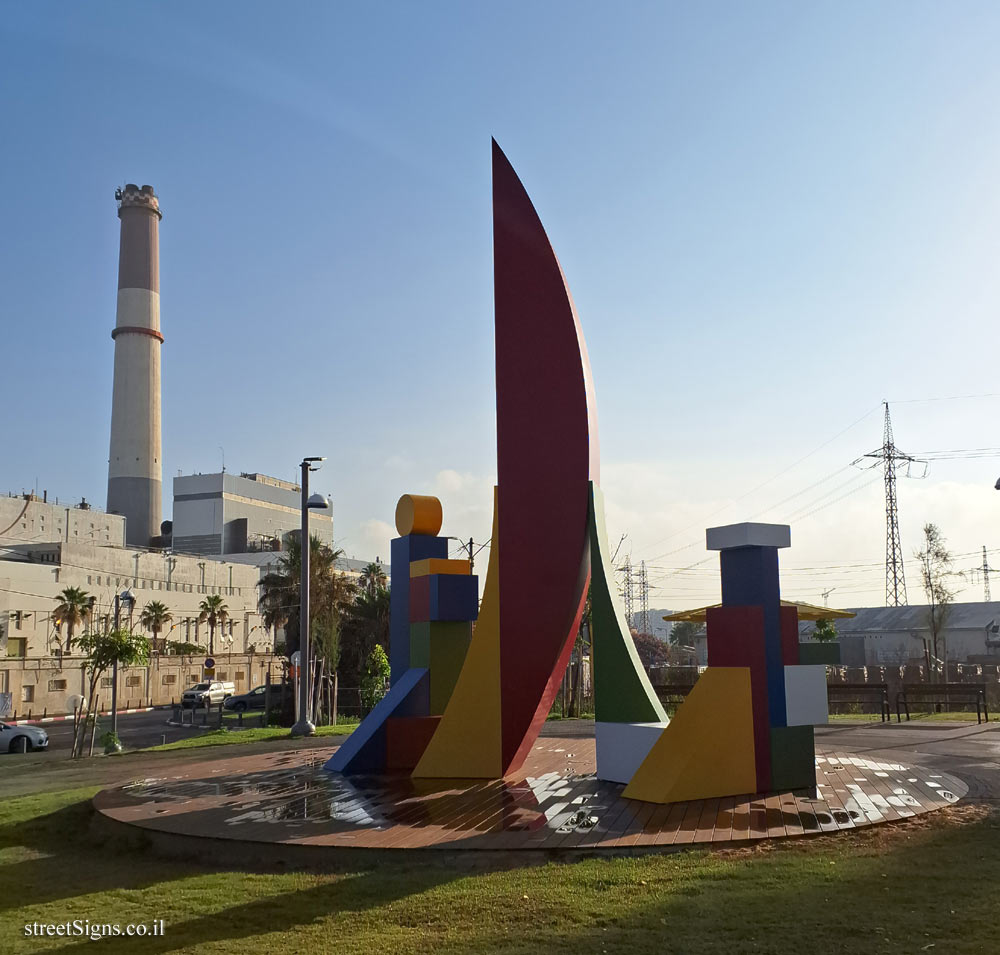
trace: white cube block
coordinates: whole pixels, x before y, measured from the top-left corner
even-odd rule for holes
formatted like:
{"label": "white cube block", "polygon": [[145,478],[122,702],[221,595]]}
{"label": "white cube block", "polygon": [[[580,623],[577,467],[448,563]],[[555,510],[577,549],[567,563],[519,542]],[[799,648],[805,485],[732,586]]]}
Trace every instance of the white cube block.
{"label": "white cube block", "polygon": [[745,522],[706,529],[706,546],[708,550],[723,550],[754,546],[763,547],[786,548],[790,546],[790,525]]}
{"label": "white cube block", "polygon": [[784,674],[786,705],[786,722],[788,726],[827,724],[829,721],[828,697],[825,665],[795,665],[784,667]]}
{"label": "white cube block", "polygon": [[602,780],[624,783],[628,783],[666,726],[667,722],[645,723],[621,723],[597,722],[595,729],[596,737],[597,777]]}

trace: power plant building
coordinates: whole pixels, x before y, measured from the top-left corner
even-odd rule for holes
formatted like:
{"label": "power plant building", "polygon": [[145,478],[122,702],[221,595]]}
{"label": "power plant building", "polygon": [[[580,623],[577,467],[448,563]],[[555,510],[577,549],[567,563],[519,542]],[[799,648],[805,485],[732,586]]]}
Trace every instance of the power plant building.
{"label": "power plant building", "polygon": [[[239,554],[282,550],[283,537],[301,528],[301,489],[299,485],[257,473],[220,473],[179,476],[173,479],[172,548],[177,552],[207,555]],[[325,543],[331,544],[333,537],[332,514],[313,510],[310,517],[310,530]]]}

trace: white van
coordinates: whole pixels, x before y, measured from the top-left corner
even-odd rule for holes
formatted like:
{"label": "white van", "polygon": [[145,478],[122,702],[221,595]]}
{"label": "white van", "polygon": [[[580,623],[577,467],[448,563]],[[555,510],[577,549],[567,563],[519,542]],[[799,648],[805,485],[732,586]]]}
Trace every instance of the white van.
{"label": "white van", "polygon": [[203,707],[207,703],[218,704],[235,694],[235,686],[233,682],[212,681],[199,683],[186,690],[182,696],[182,706],[186,708],[197,707]]}

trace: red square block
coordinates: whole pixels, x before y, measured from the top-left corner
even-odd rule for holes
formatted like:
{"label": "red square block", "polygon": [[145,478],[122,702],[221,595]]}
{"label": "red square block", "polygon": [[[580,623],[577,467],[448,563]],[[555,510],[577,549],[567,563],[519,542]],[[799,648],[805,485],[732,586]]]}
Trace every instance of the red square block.
{"label": "red square block", "polygon": [[758,606],[708,608],[706,617],[709,666],[730,667],[749,667],[751,676],[751,691],[753,718],[755,761],[758,792],[767,792],[771,787],[770,722],[763,608]]}
{"label": "red square block", "polygon": [[409,623],[429,622],[431,618],[431,576],[424,576],[409,579],[410,590],[409,605]]}
{"label": "red square block", "polygon": [[390,718],[386,720],[386,769],[391,770],[411,770],[416,767],[440,721],[441,716],[428,716],[424,717],[410,717]]}
{"label": "red square block", "polygon": [[800,661],[799,654],[799,641],[797,607],[781,607],[779,613],[783,662],[784,666],[798,665]]}

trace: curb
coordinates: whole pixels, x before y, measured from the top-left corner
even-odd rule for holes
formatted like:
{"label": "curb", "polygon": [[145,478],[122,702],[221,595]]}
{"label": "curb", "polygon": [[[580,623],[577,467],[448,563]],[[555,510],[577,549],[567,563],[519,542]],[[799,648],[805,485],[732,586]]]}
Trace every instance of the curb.
{"label": "curb", "polygon": [[[0,718],[9,725],[36,725],[71,720],[75,719],[73,714],[69,714],[33,719],[8,720]],[[160,709],[171,709],[170,705],[159,705],[146,707],[123,709],[117,710],[118,716],[130,714],[144,713]],[[98,711],[98,716],[111,716],[111,710]]]}

